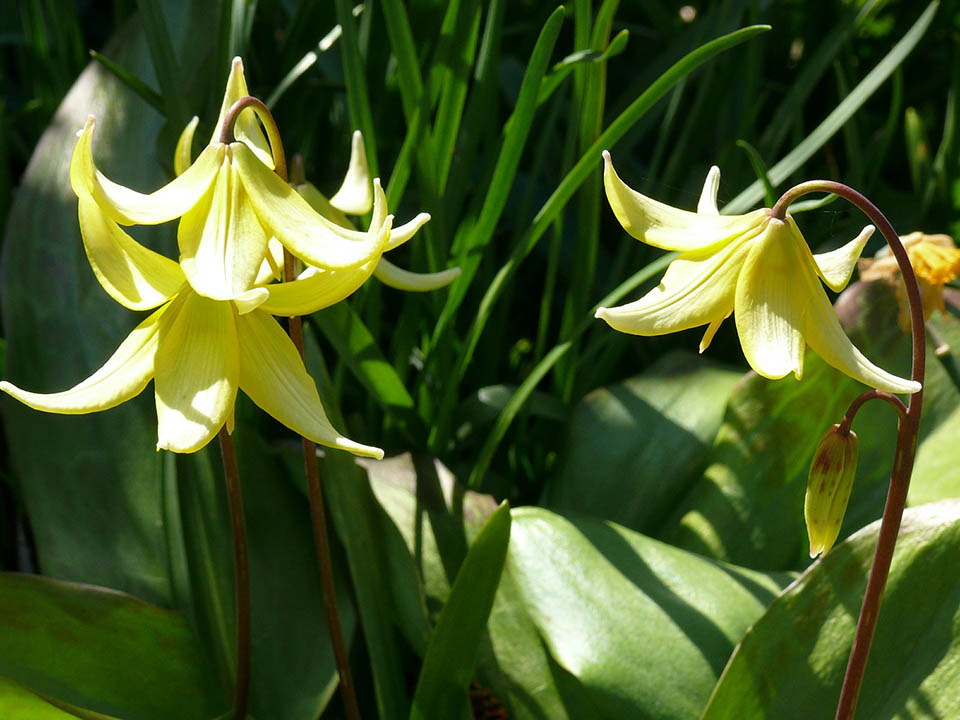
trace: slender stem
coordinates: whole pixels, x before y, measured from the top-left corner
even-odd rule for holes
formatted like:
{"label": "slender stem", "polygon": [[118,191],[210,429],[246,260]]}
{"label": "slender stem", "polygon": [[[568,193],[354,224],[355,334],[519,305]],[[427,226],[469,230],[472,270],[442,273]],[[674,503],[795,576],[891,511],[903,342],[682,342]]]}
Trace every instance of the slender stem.
{"label": "slender stem", "polygon": [[[322,589],[328,627],[340,679],[341,691],[348,719],[359,720],[360,714],[351,673],[346,645],[344,641],[337,606],[324,499],[319,473],[315,444],[304,437],[302,443],[312,525],[317,559],[322,581]],[[289,333],[302,359],[304,355],[302,320],[299,316],[289,317]],[[294,278],[294,258],[288,250],[284,249],[284,280],[289,281]]]}
{"label": "slender stem", "polygon": [[839,430],[845,434],[849,431],[856,414],[859,410],[867,401],[875,399],[882,399],[892,406],[897,413],[900,420],[903,420],[906,414],[906,407],[900,399],[895,395],[885,391],[874,389],[863,393],[852,402],[842,420],[839,426]]}
{"label": "slender stem", "polygon": [[[312,524],[317,558],[321,576],[323,597],[327,622],[339,675],[341,691],[348,719],[361,720],[337,606],[324,499],[319,474],[315,443],[302,436],[302,442]],[[226,144],[234,142],[234,125],[241,111],[249,107],[257,113],[266,129],[274,162],[274,171],[285,183],[289,180],[285,153],[277,125],[270,111],[262,101],[251,96],[245,96],[234,103],[225,115],[221,129],[220,142]],[[304,356],[302,321],[299,316],[289,317],[289,334],[302,360]],[[284,282],[291,282],[295,277],[294,258],[288,250],[284,247]],[[296,156],[294,170],[302,176],[302,160]]]}
{"label": "slender stem", "polygon": [[229,144],[236,141],[234,131],[236,120],[244,109],[250,108],[258,115],[266,130],[274,161],[276,175],[287,181],[287,170],[284,149],[277,125],[270,111],[262,101],[252,96],[244,96],[236,101],[228,110],[221,125],[219,141],[224,144]]}
{"label": "slender stem", "polygon": [[[910,397],[909,403],[900,416],[893,468],[873,562],[842,687],[836,715],[836,720],[851,720],[854,715],[879,611],[880,603],[888,576],[907,496],[917,445],[923,393],[922,388]],[[789,190],[779,199],[771,211],[772,217],[784,219],[789,204],[804,194],[815,192],[834,193],[846,199],[861,210],[876,226],[888,243],[898,263],[905,286],[911,314],[913,357],[912,380],[923,383],[925,371],[925,342],[924,319],[918,284],[908,256],[893,227],[877,207],[860,193],[838,182],[817,180],[800,184]]]}
{"label": "slender stem", "polygon": [[246,528],[236,455],[232,438],[226,427],[222,427],[219,434],[224,472],[228,496],[234,547],[235,577],[235,624],[237,663],[234,702],[234,720],[244,720],[247,712],[251,647],[251,612],[249,571]]}

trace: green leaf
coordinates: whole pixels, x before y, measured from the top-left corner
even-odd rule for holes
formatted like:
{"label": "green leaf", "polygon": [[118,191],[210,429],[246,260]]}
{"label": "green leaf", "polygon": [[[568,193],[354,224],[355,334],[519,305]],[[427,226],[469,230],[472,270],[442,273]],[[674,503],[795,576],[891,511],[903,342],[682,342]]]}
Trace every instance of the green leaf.
{"label": "green leaf", "polygon": [[[488,623],[488,641],[482,644],[476,680],[506,706],[511,719],[560,719],[646,717],[696,719],[736,642],[794,576],[787,573],[758,573],[699,557],[609,523],[581,517],[563,517],[535,507],[512,510],[511,538],[506,563]],[[459,566],[454,550],[474,538],[495,505],[491,497],[466,490],[443,467],[424,459],[406,471],[406,481],[372,478],[378,499],[404,537],[422,575],[430,603],[437,607],[450,595],[450,581]]]}
{"label": "green leaf", "polygon": [[[106,175],[138,188],[159,187],[166,179],[144,149],[152,147],[164,120],[98,63],[91,63],[76,82],[35,150],[14,201],[6,227],[0,289],[7,346],[6,379],[33,391],[50,392],[70,387],[100,367],[139,320],[104,293],[86,261],[77,220],[76,201],[69,184],[68,168],[76,132],[91,112],[99,118],[95,159]],[[156,417],[152,399],[146,395],[112,410],[82,417],[57,416],[36,412],[6,397],[0,398],[14,479],[33,528],[40,568],[46,575],[124,590],[154,603],[170,606],[171,596],[161,494],[162,455],[155,452]],[[104,51],[141,78],[151,75],[150,57],[142,34],[134,31],[118,35]],[[155,249],[172,247],[172,236],[141,233],[136,236]],[[134,124],[119,120],[135,112],[138,119]]]}
{"label": "green leaf", "polygon": [[638,531],[655,534],[672,508],[700,474],[721,423],[729,394],[742,373],[716,366],[695,355],[674,352],[663,357],[642,374],[616,385],[598,389],[584,398],[572,415],[566,443],[566,460],[559,475],[547,487],[547,506],[559,511],[580,512],[617,522]]}
{"label": "green leaf", "polygon": [[42,577],[0,573],[0,613],[4,618],[5,629],[0,638],[0,674],[36,692],[99,712],[143,719],[176,717],[206,719],[223,712],[227,702],[183,616],[108,589],[62,582]]}
{"label": "green leaf", "polygon": [[[802,382],[787,378],[772,382],[750,373],[733,394],[710,457],[709,467],[678,509],[664,536],[679,546],[739,564],[759,568],[801,568],[810,562],[802,509],[810,462],[820,435],[843,416],[851,401],[867,388],[829,366],[811,352],[807,353]],[[909,339],[896,325],[897,309],[892,287],[879,283],[855,283],[838,299],[837,310],[855,344],[874,362],[905,377],[909,372]],[[885,404],[872,403],[860,410],[852,426],[860,441],[860,463],[840,537],[844,537],[881,515],[890,475],[897,417]],[[928,362],[924,412],[918,458],[911,490],[912,498],[940,499],[960,485],[960,464],[945,465],[937,460],[937,451],[955,457],[954,442],[949,452],[938,429],[960,421],[955,415],[960,396],[942,367]],[[960,322],[945,323],[946,337],[960,339]],[[924,448],[929,436],[937,443],[928,451]]]}
{"label": "green leaf", "polygon": [[478,654],[506,558],[511,525],[510,507],[505,501],[489,518],[474,541],[458,572],[449,596],[440,615],[428,645],[412,705],[410,718],[454,718],[464,710]]}
{"label": "green leaf", "polygon": [[22,685],[0,675],[0,711],[7,720],[74,720],[78,717],[93,720],[116,720],[109,716],[80,709],[53,699],[45,699]]}
{"label": "green leaf", "polygon": [[[830,551],[780,596],[741,641],[712,696],[703,720],[832,717],[836,706],[880,525],[875,522]],[[960,586],[956,581],[956,558],[960,550],[960,501],[953,499],[906,510],[879,615],[856,715],[865,718],[951,718],[960,714],[960,626],[957,611],[960,601]]]}

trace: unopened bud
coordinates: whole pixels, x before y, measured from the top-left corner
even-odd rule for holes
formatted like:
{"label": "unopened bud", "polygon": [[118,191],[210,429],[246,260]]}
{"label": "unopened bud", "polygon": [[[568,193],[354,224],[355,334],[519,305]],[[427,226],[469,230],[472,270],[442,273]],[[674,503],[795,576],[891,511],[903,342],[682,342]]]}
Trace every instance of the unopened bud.
{"label": "unopened bud", "polygon": [[804,510],[810,545],[810,556],[815,557],[830,550],[838,536],[849,499],[855,475],[858,457],[858,443],[856,434],[849,430],[841,433],[839,425],[834,425],[820,439],[809,473]]}

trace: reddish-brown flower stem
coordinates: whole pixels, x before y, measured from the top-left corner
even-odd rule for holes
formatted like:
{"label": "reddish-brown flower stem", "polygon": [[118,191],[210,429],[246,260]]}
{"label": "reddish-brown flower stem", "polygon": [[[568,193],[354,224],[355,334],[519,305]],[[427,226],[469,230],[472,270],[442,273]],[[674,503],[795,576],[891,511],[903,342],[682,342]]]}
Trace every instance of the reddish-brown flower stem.
{"label": "reddish-brown flower stem", "polygon": [[251,609],[247,535],[236,455],[232,438],[224,426],[219,433],[219,438],[232,527],[235,569],[235,632],[237,663],[234,693],[234,720],[245,720],[248,701],[251,646]]}
{"label": "reddish-brown flower stem", "polygon": [[874,389],[863,393],[852,402],[842,420],[837,431],[844,433],[849,432],[851,425],[856,414],[859,410],[867,401],[875,399],[880,399],[885,401],[892,406],[897,413],[900,420],[904,419],[907,409],[901,400],[895,395],[885,391]]}
{"label": "reddish-brown flower stem", "polygon": [[[836,720],[851,720],[854,715],[884,590],[890,567],[906,501],[917,444],[923,394],[921,389],[912,395],[900,417],[893,468],[873,562],[842,687],[836,715]],[[925,369],[925,337],[923,311],[916,277],[906,252],[892,225],[873,203],[858,192],[838,182],[817,180],[803,183],[788,190],[771,209],[771,216],[783,220],[791,202],[808,193],[835,193],[855,205],[872,221],[888,243],[898,263],[905,286],[911,312],[913,357],[912,380],[923,383]],[[866,392],[862,402],[871,399]]]}
{"label": "reddish-brown flower stem", "polygon": [[242,111],[248,108],[252,109],[257,115],[265,128],[270,145],[275,167],[275,171],[285,182],[287,178],[287,170],[284,149],[277,125],[270,111],[262,101],[252,96],[244,96],[236,101],[228,110],[224,117],[220,130],[219,141],[224,144],[229,144],[236,141],[234,130],[236,121]]}

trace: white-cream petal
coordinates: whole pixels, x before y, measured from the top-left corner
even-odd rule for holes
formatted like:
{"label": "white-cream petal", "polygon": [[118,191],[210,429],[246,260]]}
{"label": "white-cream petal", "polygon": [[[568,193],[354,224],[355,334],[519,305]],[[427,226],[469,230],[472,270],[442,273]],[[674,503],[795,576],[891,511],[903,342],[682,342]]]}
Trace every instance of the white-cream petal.
{"label": "white-cream petal", "polygon": [[274,319],[262,311],[255,311],[238,318],[238,330],[241,389],[263,410],[294,431],[317,443],[345,450],[357,455],[380,459],[384,455],[381,449],[357,443],[345,437],[332,426],[324,410],[315,385],[292,342]]}
{"label": "white-cream petal", "polygon": [[180,306],[164,318],[160,326],[155,365],[155,396],[158,418],[158,448],[185,453],[197,451],[208,443],[225,423],[233,410],[238,385],[239,369],[236,320],[232,303],[208,299],[189,291],[183,291]]}
{"label": "white-cream petal", "polygon": [[158,329],[161,318],[170,306],[166,305],[157,310],[135,328],[103,366],[92,375],[69,390],[47,394],[25,391],[6,381],[0,382],[0,389],[32,408],[40,411],[63,414],[81,414],[105,410],[116,406],[138,395],[146,386],[154,374],[154,364],[158,343]]}
{"label": "white-cream petal", "polygon": [[717,198],[720,180],[720,169],[716,166],[711,166],[706,177],[698,204],[697,214],[719,216],[719,211],[717,204]]}
{"label": "white-cream petal", "polygon": [[77,195],[90,195],[113,220],[122,225],[163,223],[181,216],[195,205],[213,183],[226,147],[222,145],[209,145],[191,166],[171,182],[150,194],[140,193],[113,182],[104,176],[96,167],[93,159],[92,146],[96,120],[90,115],[73,153],[70,170],[71,185]]}
{"label": "white-cream petal", "polygon": [[381,232],[385,224],[376,222],[377,216],[385,216],[385,199],[374,204],[374,221],[369,232],[364,233],[348,230],[324,218],[313,210],[302,197],[255,158],[245,145],[238,143],[231,146],[243,184],[263,227],[293,253],[310,265],[333,270],[357,267],[379,257],[389,238],[389,234]]}
{"label": "white-cream petal", "polygon": [[344,213],[352,215],[363,215],[371,210],[374,198],[370,173],[362,135],[358,129],[352,135],[351,154],[348,169],[341,186],[330,200],[331,205]]}
{"label": "white-cream petal", "polygon": [[[275,168],[270,146],[261,128],[254,110],[246,107],[238,116],[234,128],[234,136],[238,141],[242,142],[252,151],[255,156],[271,170]],[[232,62],[231,69],[221,106],[220,112],[211,137],[210,144],[219,142],[222,124],[226,114],[232,105],[238,100],[250,94],[245,79],[243,64],[241,58],[235,57]]]}
{"label": "white-cream petal", "polygon": [[108,294],[121,304],[132,310],[145,310],[154,308],[165,302],[178,292],[185,282],[184,274],[177,263],[139,244],[108,217],[89,195],[81,195],[78,204],[79,224],[86,254],[95,275]]}
{"label": "white-cream petal", "polygon": [[[872,235],[875,229],[873,225],[867,225],[852,241],[833,251],[813,256],[819,276],[823,279],[824,283],[834,291],[839,292],[847,285],[865,245]],[[793,222],[793,218],[789,218],[789,222]]]}
{"label": "white-cream petal", "polygon": [[[250,289],[256,280],[267,250],[268,239],[255,212],[228,151],[215,183],[197,205],[184,215],[178,227],[178,241],[181,253],[180,264],[191,286],[200,294],[214,299],[225,300],[234,298]],[[244,146],[234,142],[230,150]]]}
{"label": "white-cream petal", "polygon": [[374,271],[375,277],[387,286],[400,290],[414,292],[423,292],[437,290],[453,282],[461,273],[460,267],[456,267],[433,273],[417,273],[405,270],[388,261],[386,257],[381,257]]}
{"label": "white-cream petal", "polygon": [[733,306],[735,289],[743,260],[750,251],[750,234],[713,252],[707,251],[685,253],[671,263],[659,285],[638,300],[619,307],[598,309],[596,315],[621,332],[649,336],[665,334],[720,321],[729,314]]}
{"label": "white-cream petal", "polygon": [[192,163],[192,144],[195,132],[199,122],[199,117],[195,115],[185,127],[178,139],[174,155],[174,170],[176,176],[180,176],[189,168]]}
{"label": "white-cream petal", "polygon": [[619,177],[613,167],[609,152],[604,151],[604,185],[608,201],[619,222],[630,235],[650,245],[663,249],[681,251],[704,250],[719,247],[750,231],[760,225],[768,215],[768,210],[757,210],[745,215],[725,216],[694,213],[674,208],[647,197],[629,188]]}
{"label": "white-cream petal", "polygon": [[391,231],[390,239],[384,252],[392,250],[408,241],[431,217],[428,213],[420,213],[410,221],[396,228]]}
{"label": "white-cream petal", "polygon": [[807,300],[807,287],[801,276],[806,270],[802,262],[801,249],[796,244],[788,225],[782,221],[771,219],[766,230],[753,243],[749,254],[744,262],[736,288],[735,305],[735,318],[742,349],[749,365],[761,376],[773,379],[781,378],[792,371],[799,380],[802,374],[805,345],[802,332]]}

